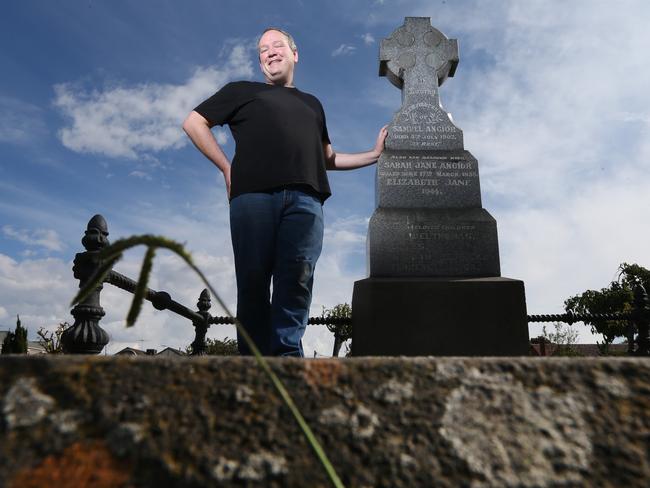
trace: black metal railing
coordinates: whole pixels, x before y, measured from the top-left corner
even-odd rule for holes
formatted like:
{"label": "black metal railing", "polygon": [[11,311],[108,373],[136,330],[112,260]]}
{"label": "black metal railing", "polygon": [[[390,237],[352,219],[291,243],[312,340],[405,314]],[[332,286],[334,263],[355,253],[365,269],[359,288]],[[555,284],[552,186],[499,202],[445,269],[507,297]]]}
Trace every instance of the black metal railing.
{"label": "black metal railing", "polygon": [[590,324],[601,321],[627,321],[628,354],[642,356],[650,356],[650,301],[645,287],[638,283],[634,288],[634,297],[631,311],[625,312],[592,314],[588,313],[577,314],[570,312],[562,314],[528,315],[527,322],[563,322],[570,325],[577,322],[582,322]]}
{"label": "black metal railing", "polygon": [[[596,314],[576,314],[569,312],[562,314],[528,315],[527,322],[564,322],[570,324],[577,322],[593,323],[597,321],[628,321],[629,353],[641,356],[650,356],[650,303],[647,292],[642,285],[637,285],[634,289],[633,309],[628,312]],[[74,324],[63,332],[61,342],[65,352],[75,354],[98,354],[109,342],[108,334],[98,325],[105,313],[100,303],[101,284],[80,303],[75,306],[71,312],[75,319]],[[208,328],[214,324],[234,324],[232,317],[212,316],[209,312],[211,305],[211,298],[207,289],[202,290],[197,303],[197,311],[193,310],[173,300],[167,292],[146,288],[145,297],[157,310],[168,310],[190,320],[195,329],[195,338],[191,345],[192,355],[204,355],[206,346],[205,339]],[[84,286],[102,264],[99,258],[99,253],[108,243],[108,229],[105,219],[100,215],[95,215],[89,222],[82,241],[85,251],[76,255],[73,267],[74,276],[80,281],[80,288]],[[310,317],[308,321],[309,325],[326,325],[335,337],[333,356],[337,356],[344,341],[350,338],[349,333],[352,317]],[[111,269],[104,282],[134,294],[137,282]]]}
{"label": "black metal railing", "polygon": [[[64,352],[74,354],[99,354],[109,341],[109,336],[99,324],[105,312],[100,303],[100,294],[103,287],[103,283],[87,296],[82,302],[75,306],[71,312],[75,319],[73,325],[64,331],[61,340]],[[196,311],[189,308],[172,299],[169,293],[146,288],[144,298],[158,310],[168,310],[191,321],[195,329],[195,338],[191,345],[192,355],[204,355],[206,348],[205,336],[209,327],[214,324],[234,324],[233,318],[224,316],[212,316],[209,312],[211,305],[211,297],[208,290],[204,288],[199,297]],[[87,251],[76,254],[73,267],[74,276],[80,281],[79,288],[84,287],[102,264],[99,258],[100,251],[109,244],[107,223],[102,215],[96,215],[89,222],[81,243]],[[136,281],[114,270],[110,270],[103,282],[131,293],[135,292],[137,285]],[[342,325],[346,319],[317,317],[310,317],[307,324],[335,326]],[[335,340],[333,355],[337,356],[342,343],[346,339],[334,330]]]}

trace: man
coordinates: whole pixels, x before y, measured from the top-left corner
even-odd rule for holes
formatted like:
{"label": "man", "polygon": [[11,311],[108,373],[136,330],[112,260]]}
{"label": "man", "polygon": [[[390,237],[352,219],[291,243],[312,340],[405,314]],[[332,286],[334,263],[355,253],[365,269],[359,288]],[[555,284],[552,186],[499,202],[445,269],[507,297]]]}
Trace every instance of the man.
{"label": "man", "polygon": [[[236,82],[228,84],[193,110],[184,121],[183,128],[197,148],[222,171],[230,200],[230,220],[237,284],[237,316],[264,355],[304,356],[301,341],[308,319],[315,265],[322,249],[323,229],[322,204],[331,194],[325,169],[344,170],[366,166],[376,162],[383,150],[387,132],[385,127],[381,129],[374,148],[364,153],[352,154],[335,153],[330,143],[324,112],[318,99],[297,89],[293,84],[294,70],[299,56],[292,35],[275,27],[264,31],[258,43],[259,63],[265,82]],[[229,124],[236,146],[232,166],[214,138],[211,126]],[[240,354],[251,354],[242,337],[238,337]],[[271,279],[273,286],[272,298],[270,292]]]}

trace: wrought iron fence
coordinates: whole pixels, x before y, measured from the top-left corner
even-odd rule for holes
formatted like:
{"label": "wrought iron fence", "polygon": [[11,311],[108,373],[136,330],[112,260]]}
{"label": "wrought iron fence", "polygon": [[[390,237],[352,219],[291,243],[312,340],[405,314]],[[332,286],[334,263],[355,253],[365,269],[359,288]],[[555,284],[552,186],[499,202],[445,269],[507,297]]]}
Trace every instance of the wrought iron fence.
{"label": "wrought iron fence", "polygon": [[[563,314],[527,315],[527,322],[564,322],[570,324],[577,322],[591,323],[602,320],[628,320],[628,335],[629,353],[641,356],[650,356],[650,303],[644,286],[636,285],[634,292],[633,310],[625,313],[593,314],[574,314],[570,312]],[[65,352],[75,354],[98,354],[109,342],[108,334],[100,327],[99,322],[105,313],[100,304],[100,293],[104,285],[100,285],[80,303],[75,306],[71,312],[75,320],[72,326],[63,332],[61,342]],[[197,310],[192,310],[172,299],[168,292],[146,288],[145,297],[158,310],[169,310],[191,321],[195,329],[195,338],[191,345],[192,355],[204,355],[206,347],[205,338],[208,328],[214,324],[234,324],[232,317],[213,316],[208,312],[211,307],[211,298],[207,289],[202,290],[197,303]],[[100,215],[95,215],[89,222],[81,243],[87,251],[76,254],[73,267],[73,274],[80,282],[80,288],[85,285],[101,265],[99,254],[102,248],[108,245],[108,228],[105,219]],[[344,333],[343,328],[348,330],[353,320],[348,317],[329,318],[323,317],[310,317],[308,321],[309,325],[326,325],[335,337],[333,356],[338,356],[341,345],[349,338],[349,334]],[[136,288],[136,282],[112,269],[103,281],[133,294]]]}
{"label": "wrought iron fence", "polygon": [[[74,324],[63,332],[61,342],[65,352],[73,354],[98,354],[109,342],[108,333],[98,324],[105,313],[100,303],[100,295],[103,288],[103,283],[71,310],[74,320]],[[212,316],[209,312],[211,305],[211,296],[207,289],[202,290],[197,303],[197,310],[193,310],[173,300],[169,293],[146,288],[145,297],[157,310],[168,310],[191,321],[195,331],[195,337],[191,345],[191,355],[204,355],[206,350],[205,336],[209,327],[214,324],[234,324],[233,318],[225,316]],[[86,252],[76,254],[73,266],[73,274],[80,282],[79,287],[83,288],[101,265],[98,253],[109,244],[107,223],[103,216],[95,215],[88,223],[82,242]],[[112,269],[103,281],[131,293],[135,292],[137,285],[136,281]],[[310,317],[308,321],[309,325],[325,325],[333,327],[344,324],[345,319],[336,318]],[[335,340],[333,355],[337,355],[342,343],[345,339],[334,330]]]}
{"label": "wrought iron fence", "polygon": [[528,323],[535,322],[563,322],[570,325],[577,322],[592,323],[603,321],[627,321],[628,354],[640,356],[650,356],[650,303],[647,292],[643,286],[639,284],[634,287],[634,297],[632,310],[627,312],[592,314],[591,313],[577,314],[570,312],[562,314],[528,315],[527,318]]}

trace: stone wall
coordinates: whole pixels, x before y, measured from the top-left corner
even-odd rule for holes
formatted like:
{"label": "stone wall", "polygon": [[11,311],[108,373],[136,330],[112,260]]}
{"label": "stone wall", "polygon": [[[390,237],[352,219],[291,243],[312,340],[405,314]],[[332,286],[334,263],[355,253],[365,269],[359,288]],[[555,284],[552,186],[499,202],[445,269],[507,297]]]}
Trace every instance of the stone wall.
{"label": "stone wall", "polygon": [[[361,358],[334,360],[271,360],[272,367],[283,379],[347,487],[477,486],[647,486],[650,479],[650,360],[644,359]],[[328,487],[326,476],[289,412],[263,374],[251,358],[204,358],[200,359],[28,357],[0,358],[0,487],[219,486]]]}

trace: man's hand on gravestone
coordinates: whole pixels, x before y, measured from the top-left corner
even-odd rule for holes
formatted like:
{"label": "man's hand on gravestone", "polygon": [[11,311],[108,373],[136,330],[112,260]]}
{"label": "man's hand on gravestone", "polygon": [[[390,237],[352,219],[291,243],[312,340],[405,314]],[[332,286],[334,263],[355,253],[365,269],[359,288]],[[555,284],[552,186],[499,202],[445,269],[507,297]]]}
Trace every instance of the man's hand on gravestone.
{"label": "man's hand on gravestone", "polygon": [[385,148],[385,141],[388,134],[387,126],[383,126],[380,130],[375,144],[374,151],[376,153],[377,159],[381,155]]}
{"label": "man's hand on gravestone", "polygon": [[360,153],[341,153],[335,152],[330,143],[324,144],[323,149],[326,162],[326,168],[329,170],[349,170],[364,167],[376,163],[384,150],[385,146],[385,140],[388,134],[387,125],[380,129],[375,145],[371,150]]}

